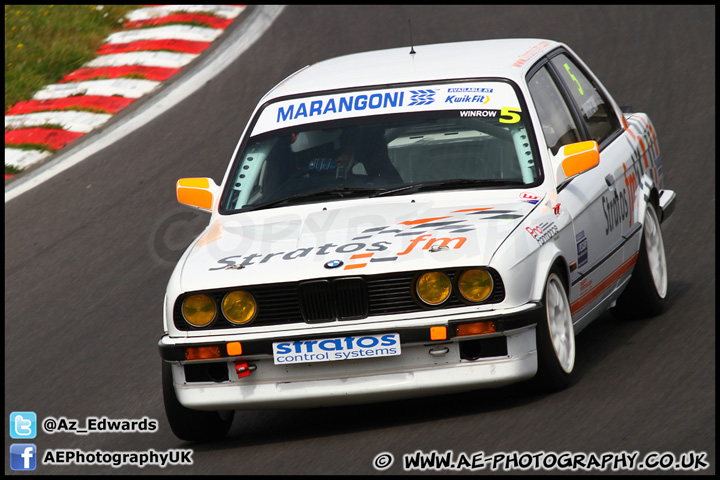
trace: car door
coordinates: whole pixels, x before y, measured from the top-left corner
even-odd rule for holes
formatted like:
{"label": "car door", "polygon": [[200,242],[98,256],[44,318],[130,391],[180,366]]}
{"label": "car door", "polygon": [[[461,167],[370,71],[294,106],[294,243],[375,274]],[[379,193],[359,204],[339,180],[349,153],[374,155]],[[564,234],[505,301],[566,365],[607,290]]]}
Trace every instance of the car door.
{"label": "car door", "polygon": [[[598,313],[607,295],[617,285],[616,275],[623,262],[622,238],[623,228],[618,212],[624,208],[622,192],[618,191],[618,182],[623,180],[622,175],[618,176],[618,163],[612,145],[597,135],[593,137],[590,133],[587,122],[569,91],[570,87],[583,88],[583,97],[591,94],[592,90],[585,77],[576,75],[574,68],[566,59],[555,56],[540,68],[529,72],[528,84],[550,155],[554,156],[563,145],[585,140],[600,138],[600,161],[597,167],[577,177],[558,190],[556,202],[571,215],[576,241],[575,268],[571,268],[570,291],[571,309],[577,332]],[[573,83],[569,86],[560,70],[552,64],[562,62],[562,69]],[[572,79],[571,74],[581,83],[581,87]],[[569,65],[570,73],[564,67],[565,62]]]}
{"label": "car door", "polygon": [[[602,278],[601,283],[590,287],[587,302],[581,301],[578,306],[588,303],[596,304],[607,300],[613,289],[629,276],[636,258],[634,246],[630,251],[625,247],[634,243],[627,240],[639,233],[638,225],[633,218],[633,205],[637,189],[637,181],[632,169],[633,150],[631,143],[622,138],[623,130],[619,113],[599,84],[570,53],[562,51],[550,59],[550,64],[569,98],[569,104],[575,108],[585,139],[595,140],[600,148],[600,162],[605,168],[602,174],[607,190],[600,196],[601,210],[596,210],[591,214],[602,215],[598,220],[604,225],[603,233],[609,241],[608,250],[601,256],[600,261],[608,257],[612,270]],[[592,181],[592,178],[578,181],[580,185]],[[598,176],[593,176],[595,180],[599,180]],[[617,252],[622,252],[622,259]],[[580,269],[579,276],[584,273]]]}

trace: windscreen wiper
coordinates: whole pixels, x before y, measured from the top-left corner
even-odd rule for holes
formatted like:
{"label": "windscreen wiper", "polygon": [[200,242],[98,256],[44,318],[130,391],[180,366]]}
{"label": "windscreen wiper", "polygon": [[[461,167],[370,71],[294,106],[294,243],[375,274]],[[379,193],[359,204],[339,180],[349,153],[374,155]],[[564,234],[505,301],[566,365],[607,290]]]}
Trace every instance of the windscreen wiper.
{"label": "windscreen wiper", "polygon": [[340,187],[335,188],[309,192],[305,192],[296,194],[255,205],[247,205],[241,209],[247,211],[258,210],[268,208],[283,204],[288,204],[303,203],[309,200],[321,200],[331,198],[345,198],[355,196],[367,196],[378,193],[379,190],[375,188],[361,188]]}
{"label": "windscreen wiper", "polygon": [[523,181],[502,179],[487,179],[483,180],[473,179],[452,179],[434,182],[423,182],[400,187],[395,189],[380,191],[371,197],[388,196],[425,191],[448,189],[468,188],[507,186],[522,186],[527,184]]}

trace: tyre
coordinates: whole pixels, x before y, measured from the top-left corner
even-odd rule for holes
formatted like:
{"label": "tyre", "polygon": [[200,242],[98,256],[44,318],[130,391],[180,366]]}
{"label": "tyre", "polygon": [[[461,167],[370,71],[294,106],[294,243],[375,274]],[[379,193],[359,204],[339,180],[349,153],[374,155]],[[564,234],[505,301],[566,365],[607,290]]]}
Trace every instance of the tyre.
{"label": "tyre", "polygon": [[615,316],[622,319],[639,319],[657,316],[663,311],[668,287],[668,279],[667,266],[661,229],[657,214],[653,206],[648,204],[643,225],[643,231],[637,260],[631,277],[625,290],[621,295],[612,311]]}
{"label": "tyre", "polygon": [[234,411],[204,411],[189,409],[180,404],[176,396],[172,378],[171,365],[163,360],[162,373],[163,396],[167,419],[174,434],[180,439],[190,441],[208,441],[223,438],[229,430],[234,416]]}
{"label": "tyre", "polygon": [[574,372],[576,352],[575,337],[567,291],[558,271],[553,269],[547,279],[543,299],[545,307],[545,319],[536,327],[536,336],[538,360],[538,371],[533,381],[537,390],[547,393],[562,390],[571,385],[575,377]]}

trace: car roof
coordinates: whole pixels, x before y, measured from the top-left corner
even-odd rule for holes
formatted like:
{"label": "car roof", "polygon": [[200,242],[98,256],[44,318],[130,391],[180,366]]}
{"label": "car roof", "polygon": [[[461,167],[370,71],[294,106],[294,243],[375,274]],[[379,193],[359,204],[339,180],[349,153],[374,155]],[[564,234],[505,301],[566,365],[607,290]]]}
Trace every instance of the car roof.
{"label": "car roof", "polygon": [[276,98],[315,92],[363,87],[465,78],[495,77],[511,79],[519,83],[529,67],[544,54],[562,44],[554,41],[534,38],[500,39],[415,46],[413,55],[409,46],[347,55],[319,62],[306,67],[291,75],[265,95],[261,104]]}

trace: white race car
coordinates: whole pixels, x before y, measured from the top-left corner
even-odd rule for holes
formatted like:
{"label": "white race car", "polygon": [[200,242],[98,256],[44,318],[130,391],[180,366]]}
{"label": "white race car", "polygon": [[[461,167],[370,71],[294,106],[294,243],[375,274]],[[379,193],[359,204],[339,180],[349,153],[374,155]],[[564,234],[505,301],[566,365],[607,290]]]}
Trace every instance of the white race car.
{"label": "white race car", "polygon": [[610,307],[628,318],[659,315],[667,293],[668,277],[661,230],[674,207],[675,192],[665,189],[657,136],[647,115],[619,107],[586,65],[566,45],[542,39],[510,39],[418,46],[350,55],[314,64],[291,75],[262,98],[238,144],[220,187],[210,178],[183,178],[176,183],[178,201],[211,213],[209,225],[184,253],[169,281],[164,302],[164,335],[159,343],[163,364],[163,391],[168,421],[179,439],[200,440],[225,436],[237,409],[319,406],[379,401],[500,386],[531,379],[546,391],[561,389],[572,383],[576,353],[575,335]]}

